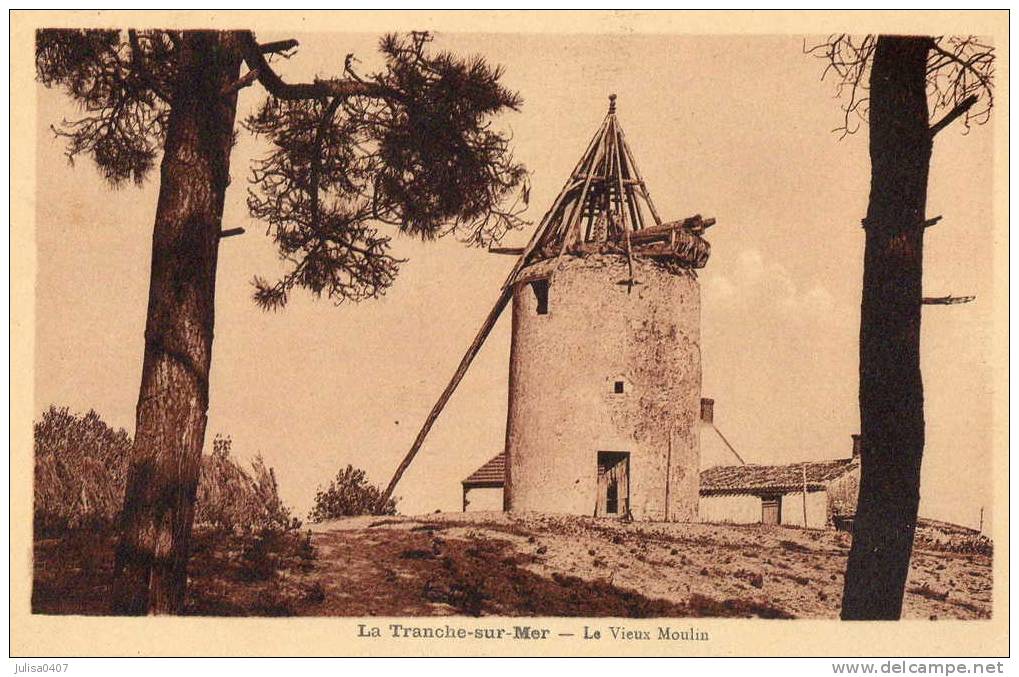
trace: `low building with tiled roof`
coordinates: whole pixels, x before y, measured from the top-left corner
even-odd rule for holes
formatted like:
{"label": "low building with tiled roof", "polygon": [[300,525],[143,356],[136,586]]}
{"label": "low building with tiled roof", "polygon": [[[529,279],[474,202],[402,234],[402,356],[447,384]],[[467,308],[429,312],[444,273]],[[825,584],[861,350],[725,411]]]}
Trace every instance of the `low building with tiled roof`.
{"label": "low building with tiled roof", "polygon": [[832,526],[842,527],[851,521],[854,513],[859,480],[859,457],[855,452],[852,458],[777,465],[748,464],[711,467],[700,473],[699,519],[707,522],[784,524],[817,528]]}
{"label": "low building with tiled roof", "polygon": [[[849,458],[778,465],[748,464],[707,465],[700,473],[699,520],[706,522],[735,523],[766,523],[817,528],[850,526],[854,514],[859,482],[859,437],[854,435],[853,456]],[[463,481],[463,511],[499,511],[504,509],[504,488],[506,477],[506,457],[504,453],[493,457]],[[725,441],[732,459],[743,460]],[[702,423],[711,424],[710,412],[706,417],[702,411]]]}
{"label": "low building with tiled roof", "polygon": [[767,465],[749,464],[730,466],[718,466],[702,471],[700,481],[700,495],[713,495],[737,492],[742,493],[767,493],[801,491],[805,488],[809,491],[821,491],[832,481],[840,477],[855,467],[855,459],[840,459],[831,461],[805,462],[783,465]]}
{"label": "low building with tiled roof", "polygon": [[506,454],[502,453],[491,459],[462,481],[463,491],[463,512],[486,511],[501,511],[504,507],[504,491],[506,468]]}

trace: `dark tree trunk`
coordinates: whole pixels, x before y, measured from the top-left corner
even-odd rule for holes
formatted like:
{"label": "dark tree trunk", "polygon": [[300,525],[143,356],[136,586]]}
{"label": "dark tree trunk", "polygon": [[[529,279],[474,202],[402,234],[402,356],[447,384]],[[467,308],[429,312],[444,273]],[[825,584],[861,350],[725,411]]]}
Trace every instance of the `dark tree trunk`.
{"label": "dark tree trunk", "polygon": [[926,61],[931,42],[927,37],[879,37],[872,63],[870,86],[870,150],[872,178],[867,216],[860,335],[860,410],[863,447],[860,492],[842,602],[842,619],[897,619],[900,615],[917,519],[921,462],[925,439],[922,384],[919,354],[921,313],[923,240],[928,174],[931,151],[926,90]]}
{"label": "dark tree trunk", "polygon": [[183,612],[187,562],[201,454],[205,435],[213,329],[216,268],[225,190],[229,182],[229,158],[233,140],[236,94],[222,96],[221,89],[238,78],[240,61],[235,34],[196,30],[183,35],[178,78],[174,90],[161,169],[161,184],[155,220],[143,369],[136,415],[136,428],[121,524],[112,601],[114,612],[128,614],[174,614]]}

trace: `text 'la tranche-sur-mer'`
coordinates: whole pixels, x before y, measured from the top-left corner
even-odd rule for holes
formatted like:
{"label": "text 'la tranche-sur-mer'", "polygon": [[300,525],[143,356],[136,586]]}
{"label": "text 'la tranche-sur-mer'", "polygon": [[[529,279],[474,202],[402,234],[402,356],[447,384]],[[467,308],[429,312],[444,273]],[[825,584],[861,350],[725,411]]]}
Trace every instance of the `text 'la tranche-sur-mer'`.
{"label": "text 'la tranche-sur-mer'", "polygon": [[646,641],[709,641],[709,633],[692,627],[681,629],[665,626],[648,629],[641,629],[610,625],[605,627],[583,626],[580,632],[569,630],[554,630],[548,627],[535,627],[527,625],[515,625],[510,628],[498,627],[456,627],[449,625],[410,625],[398,623],[384,625],[358,624],[357,638],[426,639],[475,640],[547,640],[553,638],[579,638],[585,640]]}

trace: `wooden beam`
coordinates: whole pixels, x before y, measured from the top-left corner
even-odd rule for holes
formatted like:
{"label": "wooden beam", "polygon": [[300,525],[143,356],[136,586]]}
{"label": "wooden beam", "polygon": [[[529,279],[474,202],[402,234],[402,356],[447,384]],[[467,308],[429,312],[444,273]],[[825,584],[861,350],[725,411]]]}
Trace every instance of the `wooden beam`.
{"label": "wooden beam", "polygon": [[712,226],[716,224],[716,219],[714,218],[701,219],[698,214],[699,222],[689,226],[689,230],[695,234],[699,235]]}
{"label": "wooden beam", "polygon": [[626,251],[629,275],[628,288],[627,293],[631,293],[634,282],[634,277],[633,260],[631,238],[631,231],[625,231],[626,239]]}
{"label": "wooden beam", "polygon": [[741,465],[746,465],[746,461],[742,457],[735,449],[727,439],[715,425],[711,423],[711,427],[716,433],[733,455],[737,458]]}
{"label": "wooden beam", "polygon": [[526,247],[494,247],[487,250],[491,254],[510,255],[521,256],[525,251]]}
{"label": "wooden beam", "polygon": [[583,154],[576,164],[563,188],[550,208],[545,214],[517,262],[502,286],[504,291],[512,285],[520,271],[527,263],[535,248],[542,244],[545,233],[575,182],[580,183],[575,177],[584,164],[587,157],[598,142],[602,133],[602,127],[597,133],[593,136]]}
{"label": "wooden beam", "polygon": [[[628,201],[628,196],[625,186],[639,183],[632,179],[623,179],[621,151],[618,135],[614,135],[613,142],[613,151],[615,171],[617,177],[618,185],[617,189],[619,193],[618,198],[619,211],[622,222],[623,230],[628,237],[633,230],[633,226],[627,217],[627,207],[625,203]],[[613,118],[614,127],[618,126]],[[628,249],[630,244],[628,239]]]}
{"label": "wooden beam", "polygon": [[242,227],[237,227],[235,228],[221,230],[220,234],[220,238],[223,238],[245,234],[246,230]]}
{"label": "wooden beam", "polygon": [[409,450],[395,472],[380,500],[380,505],[385,505],[391,497],[398,483],[420,449],[432,426],[466,373],[473,360],[480,350],[503,310],[512,296],[513,287],[509,286],[504,289],[468,348],[452,378],[429,413],[422,427]]}
{"label": "wooden beam", "polygon": [[[562,223],[563,241],[556,259],[556,263],[550,275],[549,282],[550,287],[561,264],[563,256],[569,244],[573,231],[573,222],[575,217],[582,214],[594,172],[602,158],[605,157],[606,149],[604,143],[604,138],[609,129],[610,118],[607,118],[600,129],[597,139],[597,144],[591,151],[591,164],[587,168],[586,178],[577,200],[572,206],[568,216]],[[581,244],[584,238],[579,237]],[[580,220],[578,216],[578,226]]]}
{"label": "wooden beam", "polygon": [[656,225],[661,225],[662,221],[653,203],[647,186],[634,159],[631,149],[626,141],[625,135],[620,127],[619,132],[620,140],[627,158],[629,166],[632,170],[651,213]]}

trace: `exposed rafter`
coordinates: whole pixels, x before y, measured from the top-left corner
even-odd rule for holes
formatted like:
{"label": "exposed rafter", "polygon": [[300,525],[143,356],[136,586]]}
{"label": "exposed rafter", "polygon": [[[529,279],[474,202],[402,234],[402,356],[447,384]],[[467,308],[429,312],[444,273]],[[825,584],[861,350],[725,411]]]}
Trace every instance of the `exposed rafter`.
{"label": "exposed rafter", "polygon": [[611,95],[608,114],[540,226],[536,249],[547,256],[581,243],[593,243],[624,240],[627,232],[638,231],[652,225],[662,224],[628,146],[616,114],[615,95]]}

